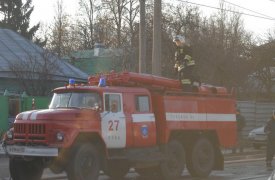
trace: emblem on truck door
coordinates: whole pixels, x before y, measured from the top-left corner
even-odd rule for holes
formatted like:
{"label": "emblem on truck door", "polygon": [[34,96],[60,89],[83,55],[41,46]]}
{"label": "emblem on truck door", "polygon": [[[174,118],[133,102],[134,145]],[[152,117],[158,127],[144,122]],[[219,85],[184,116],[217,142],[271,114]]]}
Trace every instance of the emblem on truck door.
{"label": "emblem on truck door", "polygon": [[140,131],[141,129],[141,134],[143,138],[147,138],[148,136],[149,131],[148,130],[148,126],[146,125],[142,125]]}

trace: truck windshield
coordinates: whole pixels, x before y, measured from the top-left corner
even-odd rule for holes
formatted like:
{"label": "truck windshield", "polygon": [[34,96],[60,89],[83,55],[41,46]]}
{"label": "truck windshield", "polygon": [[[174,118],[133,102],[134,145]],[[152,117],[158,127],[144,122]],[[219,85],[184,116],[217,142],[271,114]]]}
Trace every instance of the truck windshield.
{"label": "truck windshield", "polygon": [[95,108],[98,106],[100,106],[101,102],[98,94],[97,93],[77,92],[67,92],[65,93],[54,93],[51,103],[49,107],[50,109],[59,108]]}

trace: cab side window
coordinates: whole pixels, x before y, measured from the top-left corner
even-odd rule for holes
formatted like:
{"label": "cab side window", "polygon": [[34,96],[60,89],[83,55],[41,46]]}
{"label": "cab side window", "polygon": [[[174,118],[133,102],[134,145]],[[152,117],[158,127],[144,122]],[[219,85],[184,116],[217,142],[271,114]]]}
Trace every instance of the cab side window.
{"label": "cab side window", "polygon": [[140,96],[136,96],[136,111],[139,112],[150,112],[150,108],[149,97],[145,95],[138,95]]}
{"label": "cab side window", "polygon": [[119,94],[105,94],[105,111],[116,113],[117,112],[121,112],[121,95]]}

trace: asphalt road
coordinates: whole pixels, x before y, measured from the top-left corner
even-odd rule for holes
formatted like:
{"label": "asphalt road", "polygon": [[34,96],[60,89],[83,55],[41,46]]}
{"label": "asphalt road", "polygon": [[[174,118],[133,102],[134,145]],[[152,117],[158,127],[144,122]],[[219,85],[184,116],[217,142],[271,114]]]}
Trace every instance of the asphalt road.
{"label": "asphalt road", "polygon": [[[202,180],[267,180],[270,175],[272,171],[268,171],[265,167],[264,155],[264,151],[260,151],[258,152],[249,152],[241,154],[237,154],[233,155],[229,154],[225,155],[225,167],[224,171],[213,171],[208,178]],[[0,180],[9,180],[8,163],[8,158],[0,158]],[[66,176],[65,174],[57,175],[53,174],[46,168],[43,175],[43,180],[67,180]],[[125,176],[124,180],[158,180],[153,177],[140,178],[138,174],[130,170],[130,172]],[[182,177],[176,180],[201,180],[197,178],[192,178],[188,173],[186,169],[182,175]],[[110,180],[109,176],[104,175],[99,176],[99,180]],[[275,159],[273,165],[275,168]]]}

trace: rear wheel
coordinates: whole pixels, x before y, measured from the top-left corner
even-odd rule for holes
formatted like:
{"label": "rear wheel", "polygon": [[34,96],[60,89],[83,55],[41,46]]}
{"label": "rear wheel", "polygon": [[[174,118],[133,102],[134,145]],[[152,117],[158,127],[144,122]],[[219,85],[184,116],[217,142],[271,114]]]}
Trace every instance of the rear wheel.
{"label": "rear wheel", "polygon": [[160,164],[160,168],[162,177],[167,180],[175,179],[181,176],[182,173],[185,167],[185,153],[183,145],[179,141],[173,140],[168,143],[165,149],[165,154],[167,159]]}
{"label": "rear wheel", "polygon": [[19,159],[11,157],[9,161],[9,166],[10,174],[13,180],[40,180],[42,176],[44,168],[42,161],[39,159],[35,159],[29,160]]}
{"label": "rear wheel", "polygon": [[74,149],[72,158],[69,162],[68,166],[66,170],[67,174],[69,180],[97,180],[99,175],[100,167],[100,156],[96,148],[91,144],[87,143],[87,144],[80,145],[78,146]]}
{"label": "rear wheel", "polygon": [[215,160],[215,150],[213,144],[206,138],[199,138],[195,143],[193,147],[189,152],[187,155],[187,167],[190,174],[195,177],[207,177],[211,172],[214,166]]}

